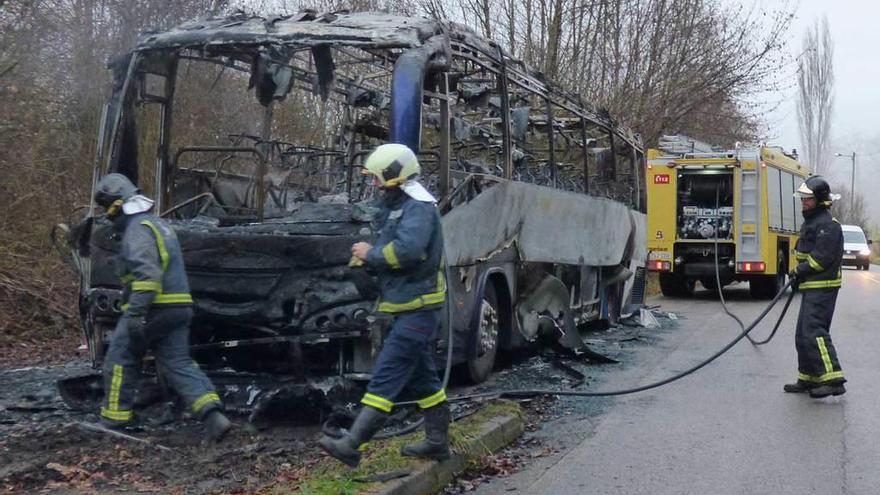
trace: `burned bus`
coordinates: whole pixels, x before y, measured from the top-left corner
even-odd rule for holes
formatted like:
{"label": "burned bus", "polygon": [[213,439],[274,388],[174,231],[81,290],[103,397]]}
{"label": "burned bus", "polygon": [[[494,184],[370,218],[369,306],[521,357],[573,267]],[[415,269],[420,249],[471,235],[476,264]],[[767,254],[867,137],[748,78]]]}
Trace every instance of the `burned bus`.
{"label": "burned bus", "polygon": [[[132,52],[113,61],[114,85],[100,126],[94,180],[112,171],[125,174],[156,202],[156,212],[171,223],[181,242],[194,300],[191,352],[204,368],[287,374],[304,379],[322,376],[367,377],[388,322],[374,312],[375,287],[369,275],[348,265],[351,244],[372,238],[373,185],[359,173],[367,154],[380,143],[404,143],[417,152],[423,168],[422,182],[436,195],[445,230],[449,309],[452,343],[443,331],[437,360],[452,346],[453,363],[475,383],[487,378],[498,355],[547,335],[576,350],[583,343],[577,329],[590,322],[613,321],[639,305],[644,291],[645,229],[644,155],[639,138],[598,109],[565,92],[505,53],[497,44],[455,24],[376,13],[302,14],[274,17],[235,16],[194,21],[164,32],[143,35]],[[101,221],[92,205],[89,217],[71,230],[71,244],[81,279],[80,315],[93,362],[98,367],[120,311],[121,286],[111,263],[119,248],[110,227]]]}

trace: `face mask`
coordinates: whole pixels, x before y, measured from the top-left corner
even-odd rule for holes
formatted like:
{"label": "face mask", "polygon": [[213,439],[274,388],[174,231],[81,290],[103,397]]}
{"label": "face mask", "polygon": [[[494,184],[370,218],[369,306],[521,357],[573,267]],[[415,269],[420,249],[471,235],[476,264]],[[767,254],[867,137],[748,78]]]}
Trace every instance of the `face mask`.
{"label": "face mask", "polygon": [[386,204],[391,205],[401,200],[405,195],[402,190],[398,186],[393,188],[384,188],[380,189],[380,194],[382,199]]}

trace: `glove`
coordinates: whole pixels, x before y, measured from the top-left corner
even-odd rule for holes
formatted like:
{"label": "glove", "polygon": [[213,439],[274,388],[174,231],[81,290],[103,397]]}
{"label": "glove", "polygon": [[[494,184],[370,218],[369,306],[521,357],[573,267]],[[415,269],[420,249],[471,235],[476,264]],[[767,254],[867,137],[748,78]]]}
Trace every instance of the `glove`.
{"label": "glove", "polygon": [[147,341],[145,329],[146,327],[146,318],[143,316],[129,316],[126,323],[127,328],[132,348],[138,352],[142,352],[146,350],[147,346]]}
{"label": "glove", "polygon": [[[356,257],[352,257],[352,261],[356,260],[361,263],[358,265],[353,265],[362,268],[352,269],[349,275],[350,279],[356,288],[361,297],[367,300],[375,300],[379,295],[378,286],[369,269],[363,261]],[[351,262],[348,266],[353,266]]]}
{"label": "glove", "polygon": [[789,274],[789,279],[791,282],[791,287],[793,290],[797,290],[799,285],[799,275],[796,270],[792,270]]}

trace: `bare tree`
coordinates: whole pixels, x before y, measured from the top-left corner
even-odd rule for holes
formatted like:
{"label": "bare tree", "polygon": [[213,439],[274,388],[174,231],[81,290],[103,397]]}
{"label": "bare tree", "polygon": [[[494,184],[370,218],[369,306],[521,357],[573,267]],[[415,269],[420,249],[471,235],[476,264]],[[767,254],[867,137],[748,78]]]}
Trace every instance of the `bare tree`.
{"label": "bare tree", "polygon": [[865,229],[869,226],[869,216],[867,212],[865,196],[860,193],[856,192],[854,197],[851,197],[851,192],[849,186],[841,183],[832,185],[832,191],[841,195],[841,199],[833,203],[833,215],[841,224],[858,225]]}
{"label": "bare tree", "polygon": [[50,239],[51,226],[57,222],[79,220],[83,212],[77,206],[87,203],[96,133],[102,101],[106,96],[110,81],[105,65],[109,58],[133,48],[138,32],[152,28],[166,28],[205,13],[209,7],[223,8],[226,0],[184,0],[173,2],[161,0],[21,0],[2,4],[0,8],[0,150],[0,250],[0,348],[13,338],[68,335],[77,328],[70,323],[76,318],[76,289]]}
{"label": "bare tree", "polygon": [[798,61],[798,87],[799,99],[797,110],[801,140],[806,152],[806,160],[816,174],[827,173],[830,163],[829,140],[834,101],[833,90],[834,83],[833,60],[833,46],[827,18],[823,16],[821,21],[817,21],[806,31],[803,41],[803,52]]}
{"label": "bare tree", "polygon": [[664,132],[685,132],[701,139],[722,145],[757,139],[764,106],[753,106],[755,95],[777,89],[782,84],[784,36],[792,20],[792,9],[789,1],[773,3],[769,8],[757,2],[750,7],[731,6],[719,0],[420,0],[431,5],[428,12],[435,12],[437,3],[445,6],[445,18],[467,24],[480,33],[494,33],[507,53],[544,72],[547,78],[605,107],[617,118],[639,131],[649,146]]}

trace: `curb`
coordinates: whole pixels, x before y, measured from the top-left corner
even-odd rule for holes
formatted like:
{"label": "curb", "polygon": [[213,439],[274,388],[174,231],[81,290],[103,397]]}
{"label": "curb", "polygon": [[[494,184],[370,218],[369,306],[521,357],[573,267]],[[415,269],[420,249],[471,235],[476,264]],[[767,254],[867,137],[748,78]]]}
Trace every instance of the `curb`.
{"label": "curb", "polygon": [[524,423],[520,416],[512,415],[506,415],[493,418],[486,422],[476,436],[468,439],[462,447],[464,452],[454,454],[449,460],[442,462],[432,462],[426,461],[417,466],[407,477],[387,482],[369,491],[369,493],[379,495],[427,495],[435,493],[453,480],[455,475],[460,473],[466,469],[470,461],[478,458],[483,455],[495,452],[507,445],[522,434],[524,430]]}

